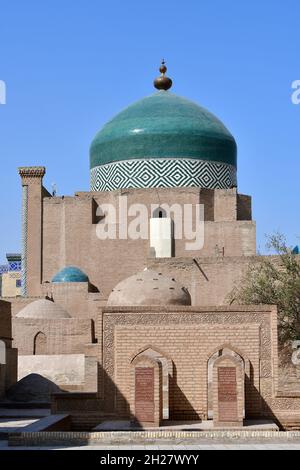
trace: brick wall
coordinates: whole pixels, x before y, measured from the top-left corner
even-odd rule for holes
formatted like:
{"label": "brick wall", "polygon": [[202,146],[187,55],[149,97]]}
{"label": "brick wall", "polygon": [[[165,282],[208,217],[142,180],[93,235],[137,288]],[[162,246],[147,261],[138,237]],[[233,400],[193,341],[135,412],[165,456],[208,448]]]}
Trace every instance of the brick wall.
{"label": "brick wall", "polygon": [[[173,277],[183,285],[187,287],[191,295],[192,301],[192,305],[207,306],[221,305],[228,304],[229,300],[229,295],[233,288],[238,285],[246,274],[249,264],[262,262],[263,256],[245,256],[243,257],[219,257],[203,258],[197,257],[193,259],[188,258],[170,259],[148,259],[148,267],[169,276]],[[275,256],[267,256],[274,263],[278,263],[279,257]],[[300,255],[298,258],[300,263]]]}
{"label": "brick wall", "polygon": [[[272,318],[277,312],[269,307],[244,307],[205,309],[188,307],[184,308],[167,307],[163,309],[136,309],[104,309],[104,352],[103,365],[105,372],[104,398],[116,394],[117,414],[124,416],[128,414],[130,400],[130,363],[137,353],[150,347],[171,359],[174,365],[174,376],[170,384],[170,419],[193,419],[207,416],[207,363],[212,354],[226,344],[251,363],[251,372],[246,380],[246,409],[248,416],[265,414],[258,391],[262,392],[261,380],[265,378],[271,386],[274,378],[272,362],[271,340],[276,341],[275,332],[272,328]],[[105,405],[109,407],[113,402],[110,398]],[[262,340],[269,342],[262,347]]]}
{"label": "brick wall", "polygon": [[[150,218],[151,212],[151,204],[159,204],[178,205],[182,208],[186,204],[192,204],[203,203],[205,207],[205,243],[202,250],[186,250],[186,238],[175,240],[174,249],[176,257],[201,257],[215,256],[217,250],[228,256],[240,256],[255,255],[255,224],[249,218],[249,209],[246,215],[246,220],[242,220],[243,210],[239,211],[238,221],[238,207],[236,190],[201,190],[197,188],[173,188],[171,189],[161,189],[133,190],[92,193],[78,193],[75,197],[53,198],[43,198],[43,270],[42,277],[44,281],[51,281],[53,275],[66,265],[76,265],[88,274],[91,281],[106,297],[118,282],[140,270],[146,266],[149,253],[149,240],[98,240],[96,233],[96,218],[94,212],[99,205],[110,203],[116,208],[117,220],[119,212],[119,198],[122,194],[127,196],[128,206],[135,203],[141,203],[146,205]],[[117,222],[117,232],[121,228]],[[135,217],[129,217],[128,223]]]}
{"label": "brick wall", "polygon": [[17,346],[20,355],[32,355],[34,347],[34,337],[40,332],[46,334],[47,354],[78,354],[85,353],[86,345],[91,342],[91,321],[83,319],[60,319],[50,320],[36,319],[14,318],[13,329],[14,342]]}

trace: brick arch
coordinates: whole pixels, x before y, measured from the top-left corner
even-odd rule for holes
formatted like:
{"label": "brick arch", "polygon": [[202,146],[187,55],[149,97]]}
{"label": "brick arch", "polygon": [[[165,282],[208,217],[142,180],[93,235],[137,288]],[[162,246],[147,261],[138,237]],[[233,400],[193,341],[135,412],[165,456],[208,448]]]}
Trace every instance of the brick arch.
{"label": "brick arch", "polygon": [[47,353],[48,348],[47,347],[47,338],[46,334],[41,331],[40,331],[34,336],[33,345],[33,355],[46,355]]}
{"label": "brick arch", "polygon": [[219,351],[225,349],[227,349],[233,352],[242,358],[244,361],[245,362],[249,360],[247,356],[244,352],[239,349],[235,347],[233,347],[231,343],[223,343],[223,344],[217,347],[210,351],[207,355],[207,363],[213,355]]}
{"label": "brick arch", "polygon": [[151,345],[147,345],[132,356],[131,361],[131,365],[133,366],[137,363],[144,358],[155,364],[159,366],[161,370],[162,380],[163,394],[161,399],[162,401],[162,419],[168,420],[170,417],[170,402],[172,401],[172,397],[170,395],[170,389],[172,388],[170,385],[170,381],[173,380],[174,373],[173,368],[173,361],[162,351],[155,348]]}
{"label": "brick arch", "polygon": [[130,363],[134,363],[132,362],[138,357],[142,355],[148,355],[146,354],[148,350],[151,350],[156,353],[157,357],[163,357],[167,359],[167,360],[171,360],[169,356],[163,351],[157,348],[150,344],[146,345],[148,346],[144,346],[141,350],[141,348],[132,355],[131,358]]}
{"label": "brick arch", "polygon": [[[241,363],[245,375],[246,371],[250,375],[250,363],[246,355],[239,350],[235,348],[229,343],[223,343],[222,345],[214,349],[207,357],[206,367],[207,387],[207,415],[208,419],[213,419],[213,370],[215,362],[223,358],[227,357]],[[225,354],[222,352],[225,351]]]}

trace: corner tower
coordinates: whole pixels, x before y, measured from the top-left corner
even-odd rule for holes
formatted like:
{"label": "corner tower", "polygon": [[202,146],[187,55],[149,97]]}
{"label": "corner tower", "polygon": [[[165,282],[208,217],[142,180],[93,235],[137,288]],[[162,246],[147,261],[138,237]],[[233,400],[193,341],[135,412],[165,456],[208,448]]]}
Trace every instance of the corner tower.
{"label": "corner tower", "polygon": [[45,174],[45,167],[20,167],[19,172],[21,177],[22,187],[22,288],[22,296],[39,296],[41,293],[42,269],[42,230],[43,226],[42,222],[43,210],[43,196],[51,196],[42,185],[43,178]]}

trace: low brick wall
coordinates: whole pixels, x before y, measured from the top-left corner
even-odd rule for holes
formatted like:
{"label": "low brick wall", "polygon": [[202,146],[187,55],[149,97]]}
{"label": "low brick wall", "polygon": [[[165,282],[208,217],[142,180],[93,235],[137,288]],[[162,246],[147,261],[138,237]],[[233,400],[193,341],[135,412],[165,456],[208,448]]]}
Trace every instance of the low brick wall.
{"label": "low brick wall", "polygon": [[97,398],[97,394],[93,393],[55,393],[51,395],[51,414],[56,415],[66,414],[70,417],[71,423],[71,429],[75,431],[90,431],[97,425],[105,419],[111,419],[115,418],[115,414],[110,414],[102,412],[102,402]]}
{"label": "low brick wall", "polygon": [[130,431],[123,432],[119,431],[107,432],[41,432],[11,433],[8,440],[9,446],[67,446],[99,444],[103,445],[134,444],[138,443],[148,445],[158,441],[163,444],[180,440],[183,444],[185,440],[190,442],[194,440],[196,444],[199,440],[209,439],[212,440],[237,439],[267,439],[271,439],[281,441],[300,439],[300,431],[290,431],[286,432],[278,431],[262,431],[228,430],[222,431],[138,431],[134,432]]}

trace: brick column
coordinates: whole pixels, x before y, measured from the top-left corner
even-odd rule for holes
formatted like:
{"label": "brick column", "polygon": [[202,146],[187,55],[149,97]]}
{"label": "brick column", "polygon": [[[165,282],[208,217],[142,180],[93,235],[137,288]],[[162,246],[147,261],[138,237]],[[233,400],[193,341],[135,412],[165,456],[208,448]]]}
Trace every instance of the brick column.
{"label": "brick column", "polygon": [[42,271],[42,223],[43,201],[43,189],[42,182],[45,171],[45,167],[22,167],[18,169],[22,182],[22,296],[39,296],[41,293]]}

